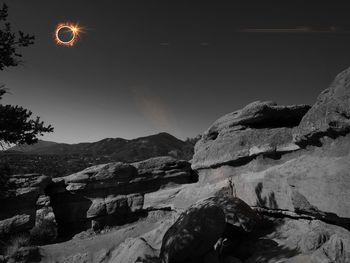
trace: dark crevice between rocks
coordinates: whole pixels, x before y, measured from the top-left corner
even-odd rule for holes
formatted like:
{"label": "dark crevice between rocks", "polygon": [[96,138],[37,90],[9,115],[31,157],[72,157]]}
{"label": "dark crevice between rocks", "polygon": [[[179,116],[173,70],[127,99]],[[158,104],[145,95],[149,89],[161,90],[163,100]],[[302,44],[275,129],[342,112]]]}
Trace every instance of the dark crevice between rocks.
{"label": "dark crevice between rocks", "polygon": [[206,137],[208,141],[209,140],[215,140],[218,136],[219,133],[216,131],[211,131],[213,132],[209,132]]}
{"label": "dark crevice between rocks", "polygon": [[270,120],[268,120],[256,123],[249,124],[245,125],[250,128],[257,129],[264,129],[283,128],[291,128],[296,127],[300,124],[302,117],[293,119],[292,120],[287,118],[281,117],[281,118]]}
{"label": "dark crevice between rocks", "polygon": [[317,214],[297,209],[293,212],[288,210],[280,209],[274,209],[266,207],[256,206],[251,207],[260,214],[262,215],[269,216],[275,218],[283,218],[298,219],[315,220],[319,220],[329,224],[335,225],[346,229],[350,231],[350,218],[339,217],[336,215],[332,213],[320,212],[323,214]]}
{"label": "dark crevice between rocks", "polygon": [[92,226],[93,230],[97,231],[101,230],[105,227],[123,226],[124,225],[133,223],[139,220],[139,219],[146,218],[148,215],[148,211],[144,210],[139,210],[141,211],[127,213],[125,214],[118,214],[120,213],[99,217],[89,220],[92,224]]}
{"label": "dark crevice between rocks", "polygon": [[117,228],[125,225],[134,223],[141,219],[148,217],[148,211],[144,210],[139,211],[123,215],[117,214],[83,220],[79,222],[71,223],[73,222],[66,223],[62,223],[58,224],[58,231],[59,229],[57,243],[67,241],[72,239],[76,235],[90,229],[97,233],[107,227]]}
{"label": "dark crevice between rocks", "polygon": [[191,179],[191,183],[197,183],[199,180],[199,175],[197,171],[193,170],[191,170],[191,174],[190,179]]}
{"label": "dark crevice between rocks", "polygon": [[307,211],[296,209],[296,211],[295,212],[299,214],[309,215],[315,219],[317,219],[329,224],[336,225],[344,228],[350,231],[350,218],[348,218],[340,217],[333,213],[327,212],[319,211],[319,213],[315,213]]}
{"label": "dark crevice between rocks", "polygon": [[337,130],[331,127],[326,131],[312,133],[311,135],[305,136],[295,142],[298,146],[304,149],[308,146],[311,146],[322,147],[323,145],[321,141],[322,138],[327,137],[333,139],[333,140],[339,138],[337,137],[345,136],[350,133],[350,126],[345,129],[341,130]]}
{"label": "dark crevice between rocks", "polygon": [[316,219],[315,216],[305,214],[301,213],[292,212],[288,210],[280,209],[273,209],[266,207],[256,206],[251,207],[257,212],[262,215],[269,216],[275,218],[282,218],[297,219],[301,219],[312,220]]}
{"label": "dark crevice between rocks", "polygon": [[177,211],[175,210],[170,206],[166,206],[164,207],[158,207],[160,208],[151,207],[146,209],[147,212],[158,211],[167,211],[165,212]]}
{"label": "dark crevice between rocks", "polygon": [[268,159],[276,160],[280,160],[283,156],[283,155],[294,152],[299,150],[301,149],[294,149],[296,150],[284,151],[277,151],[262,153],[249,156],[246,156],[229,161],[211,165],[207,167],[202,167],[196,168],[196,170],[200,170],[207,169],[211,168],[212,169],[218,168],[222,166],[226,166],[237,167],[243,166],[249,163],[255,159],[259,157],[270,158]]}
{"label": "dark crevice between rocks", "polygon": [[259,155],[253,155],[251,156],[247,156],[239,158],[235,160],[225,162],[219,163],[221,164],[216,164],[212,165],[209,167],[202,168],[202,169],[215,168],[216,168],[227,165],[229,166],[236,167],[243,166],[247,164],[256,158]]}

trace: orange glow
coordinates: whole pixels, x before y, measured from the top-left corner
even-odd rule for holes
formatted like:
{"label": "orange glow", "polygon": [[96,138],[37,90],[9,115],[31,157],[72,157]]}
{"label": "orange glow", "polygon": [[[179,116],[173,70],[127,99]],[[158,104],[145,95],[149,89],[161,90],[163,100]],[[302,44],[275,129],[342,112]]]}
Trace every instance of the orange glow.
{"label": "orange glow", "polygon": [[[61,23],[57,25],[55,31],[55,38],[56,44],[70,47],[75,45],[78,40],[79,36],[79,35],[82,31],[82,27],[81,29],[77,24],[67,23]],[[72,33],[72,37],[69,41],[65,41],[61,39],[60,40],[59,33],[61,29],[66,29]]]}

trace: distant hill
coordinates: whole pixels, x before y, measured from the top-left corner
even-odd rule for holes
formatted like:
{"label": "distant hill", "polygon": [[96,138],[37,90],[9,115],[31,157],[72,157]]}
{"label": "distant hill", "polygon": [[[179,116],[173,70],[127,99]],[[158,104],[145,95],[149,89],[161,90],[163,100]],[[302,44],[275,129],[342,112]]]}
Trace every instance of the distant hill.
{"label": "distant hill", "polygon": [[186,159],[191,158],[191,154],[193,146],[191,143],[182,141],[167,133],[160,133],[153,135],[130,140],[119,138],[108,138],[92,143],[82,143],[74,144],[58,143],[40,140],[37,144],[31,145],[16,146],[7,150],[7,152],[13,152],[29,154],[52,155],[89,155],[98,157],[107,156],[113,160],[119,161],[130,162],[141,160],[157,156],[168,155],[172,155],[176,157]]}
{"label": "distant hill", "polygon": [[120,138],[109,138],[91,143],[68,144],[44,141],[40,141],[33,145],[16,146],[4,151],[0,151],[0,173],[14,174],[27,173],[40,173],[54,177],[68,175],[82,170],[90,166],[100,164],[118,161],[127,162],[133,162],[147,159],[152,157],[168,155],[180,159],[190,160],[193,157],[194,145],[198,138],[189,139],[185,141],[180,140],[170,134],[164,133],[160,133],[154,135],[128,140]]}
{"label": "distant hill", "polygon": [[8,149],[7,152],[18,153],[29,153],[39,151],[44,148],[45,148],[56,145],[59,143],[49,141],[39,140],[38,142],[32,145],[19,145]]}

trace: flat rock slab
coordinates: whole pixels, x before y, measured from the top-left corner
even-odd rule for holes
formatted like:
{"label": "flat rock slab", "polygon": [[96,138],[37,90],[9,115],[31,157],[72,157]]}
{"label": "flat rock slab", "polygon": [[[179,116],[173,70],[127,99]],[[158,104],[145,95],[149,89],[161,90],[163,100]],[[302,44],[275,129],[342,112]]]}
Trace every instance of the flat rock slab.
{"label": "flat rock slab", "polygon": [[293,141],[293,127],[297,126],[303,117],[310,108],[308,105],[302,105],[282,106],[270,101],[264,102],[257,101],[250,104],[240,110],[227,114],[215,121],[212,125],[202,136],[195,146],[195,153],[192,160],[192,169],[203,169],[213,167],[217,167],[229,163],[233,165],[240,165],[261,154],[272,154],[281,153],[298,150],[300,148]]}

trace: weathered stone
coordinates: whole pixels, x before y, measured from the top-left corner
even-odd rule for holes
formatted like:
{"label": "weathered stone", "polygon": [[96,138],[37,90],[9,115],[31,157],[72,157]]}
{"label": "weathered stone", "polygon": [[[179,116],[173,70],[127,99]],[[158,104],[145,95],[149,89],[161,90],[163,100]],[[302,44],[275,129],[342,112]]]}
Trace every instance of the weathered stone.
{"label": "weathered stone", "polygon": [[[270,102],[256,102],[248,105],[241,110],[226,115],[219,119],[203,134],[201,140],[195,145],[195,152],[192,162],[192,168],[197,171],[201,185],[212,184],[222,180],[228,180],[232,182],[233,195],[240,198],[251,206],[260,207],[284,213],[288,211],[296,213],[329,220],[342,224],[350,221],[350,208],[348,200],[350,200],[350,178],[347,172],[350,168],[350,137],[346,134],[349,123],[350,95],[348,79],[350,79],[350,68],[339,75],[329,89],[321,94],[316,104],[309,110],[309,106],[278,106]],[[320,149],[312,145],[314,137],[318,139]]]}
{"label": "weathered stone", "polygon": [[27,230],[34,226],[33,223],[33,219],[30,215],[26,214],[22,214],[20,215],[16,215],[10,218],[5,219],[1,221],[0,222],[0,236],[3,236],[8,235]]}
{"label": "weathered stone", "polygon": [[335,137],[350,132],[350,67],[339,74],[328,89],[324,90],[318,97],[316,102],[303,118],[295,133],[295,140],[298,144],[303,145],[311,144],[317,142],[320,137],[327,136]]}
{"label": "weathered stone", "polygon": [[225,115],[218,119],[207,131],[204,136],[208,136],[211,137],[214,133],[229,129],[233,127],[241,125],[241,126],[258,128],[265,127],[290,127],[297,126],[305,114],[311,107],[307,105],[300,105],[286,106],[278,105],[274,102],[270,101],[260,102],[262,101],[256,101],[249,104],[242,109]]}
{"label": "weathered stone", "polygon": [[133,194],[126,196],[122,195],[114,197],[109,197],[101,199],[95,199],[86,214],[87,218],[92,218],[99,217],[107,215],[118,214],[122,216],[132,212],[136,212],[142,209],[143,205],[143,196],[139,194]]}
{"label": "weathered stone", "polygon": [[169,229],[164,235],[160,255],[163,263],[180,262],[186,262],[200,258],[214,249],[215,245],[226,229],[226,224],[238,227],[245,231],[250,231],[258,224],[259,218],[249,206],[237,198],[225,196],[209,198],[198,202],[185,211]]}
{"label": "weathered stone", "polygon": [[335,234],[330,237],[330,238],[321,248],[312,254],[311,259],[315,261],[316,262],[330,262],[343,263],[350,262],[350,235],[346,238],[342,238]]}
{"label": "weathered stone", "polygon": [[206,199],[205,201],[201,202],[201,204],[205,202],[211,203],[212,202],[220,206],[223,211],[224,211],[226,223],[238,227],[247,232],[250,232],[260,224],[260,217],[251,209],[249,205],[244,202],[240,199],[232,196],[223,195],[223,196],[214,197]]}
{"label": "weathered stone", "polygon": [[94,218],[100,216],[104,216],[107,214],[106,211],[106,205],[104,201],[105,200],[100,200],[96,199],[98,200],[94,200],[86,213],[86,217],[89,218]]}
{"label": "weathered stone", "polygon": [[233,196],[232,187],[230,180],[223,178],[222,179],[214,182],[207,183],[189,184],[177,186],[177,187],[162,189],[155,192],[147,193],[145,194],[144,205],[144,209],[164,209],[181,210],[185,210],[198,201],[211,197],[216,196],[225,195],[229,196],[229,195]]}
{"label": "weathered stone", "polygon": [[[287,158],[283,161],[260,171],[247,171],[232,177],[232,182],[234,186],[235,195],[243,200],[252,206],[256,206],[283,211],[287,210],[336,221],[342,223],[346,218],[350,219],[350,207],[347,200],[350,200],[350,177],[347,175],[350,168],[350,154],[335,153],[342,150],[350,152],[350,137],[348,136],[330,143],[327,147],[304,153],[299,156]],[[228,175],[237,173],[234,167],[219,167],[214,171],[203,172],[201,176],[214,176],[214,174]]]}
{"label": "weathered stone", "polygon": [[126,263],[149,262],[155,262],[151,259],[157,259],[157,254],[155,250],[148,244],[146,240],[142,238],[138,238],[134,239],[131,238],[126,240],[115,250],[112,253],[111,259],[107,262],[113,263],[115,262]]}
{"label": "weathered stone", "polygon": [[[299,219],[297,220],[285,218],[274,219],[270,218],[273,221],[266,222],[267,228],[247,238],[235,249],[227,251],[229,254],[239,258],[248,263],[261,262],[315,263],[328,262],[337,262],[335,263],[348,262],[339,260],[339,258],[343,257],[347,250],[346,245],[342,246],[332,245],[328,253],[327,248],[331,242],[333,236],[339,238],[345,243],[349,239],[350,233],[346,229],[336,226],[328,224],[318,220],[311,220]],[[332,253],[339,255],[331,259],[324,256],[333,254]],[[246,250],[245,254],[241,254],[242,250]]]}
{"label": "weathered stone", "polygon": [[22,231],[28,230],[34,226],[36,214],[36,205],[39,195],[42,194],[44,189],[52,181],[49,177],[38,174],[28,174],[24,175],[14,175],[10,177],[9,184],[11,187],[4,196],[0,198],[0,236],[12,234]]}
{"label": "weathered stone", "polygon": [[[161,188],[166,188],[169,184],[173,185],[193,182],[195,178],[188,162],[168,157],[158,157],[143,161],[131,164],[120,163],[120,162],[94,166],[86,169],[78,173],[63,177],[54,179],[55,184],[50,187],[47,191],[51,197],[51,201],[56,217],[57,222],[64,228],[70,228],[78,230],[79,226],[85,228],[91,225],[90,221],[94,219],[93,225],[97,228],[103,227],[104,224],[112,224],[122,219],[126,220],[130,215],[141,211],[143,207],[145,193],[153,192]],[[67,209],[72,212],[66,214]]]}
{"label": "weathered stone", "polygon": [[224,232],[225,228],[225,215],[221,207],[213,202],[207,202],[205,203],[199,203],[191,207],[179,217],[175,223],[168,229],[163,238],[160,256],[163,263],[182,262],[187,262],[201,257],[212,250],[216,242]]}
{"label": "weathered stone", "polygon": [[137,169],[139,178],[140,177],[177,177],[184,176],[187,178],[189,173],[191,173],[191,169],[190,165],[187,161],[175,159],[171,157],[165,156],[163,157],[159,157],[153,158],[139,162],[133,163],[131,164]]}
{"label": "weathered stone", "polygon": [[306,105],[288,106],[279,106],[272,102],[255,102],[248,105],[243,109],[226,115],[217,120],[202,136],[195,146],[195,153],[193,157],[192,164],[192,169],[201,169],[220,166],[226,164],[239,165],[260,154],[272,154],[288,152],[297,150],[300,147],[293,143],[293,131],[291,127],[298,125],[301,119],[310,107]]}
{"label": "weathered stone", "polygon": [[119,162],[115,162],[117,163],[112,163],[93,166],[75,174],[60,178],[56,178],[55,181],[64,180],[66,187],[67,191],[74,191],[95,189],[106,188],[110,186],[117,186],[123,184],[128,183],[137,177],[137,171],[133,165],[126,164]]}
{"label": "weathered stone", "polygon": [[[134,255],[141,258],[144,263],[161,263],[157,260],[161,244],[162,238],[167,229],[176,221],[178,214],[173,211],[149,211],[148,216],[136,222],[103,231],[96,235],[93,231],[84,231],[89,233],[82,234],[68,241],[47,245],[40,247],[42,258],[41,263],[49,263],[53,262],[62,263],[116,263],[114,262],[123,263],[122,259],[129,260],[133,259]],[[153,257],[152,254],[147,253],[147,251],[153,251],[157,257]],[[114,256],[121,261],[114,260]],[[121,258],[122,254],[126,257]],[[153,248],[150,250],[147,248]],[[131,241],[126,241],[128,239]]]}
{"label": "weathered stone", "polygon": [[38,209],[42,209],[41,208],[50,206],[50,197],[45,195],[40,195],[38,199],[36,204]]}

